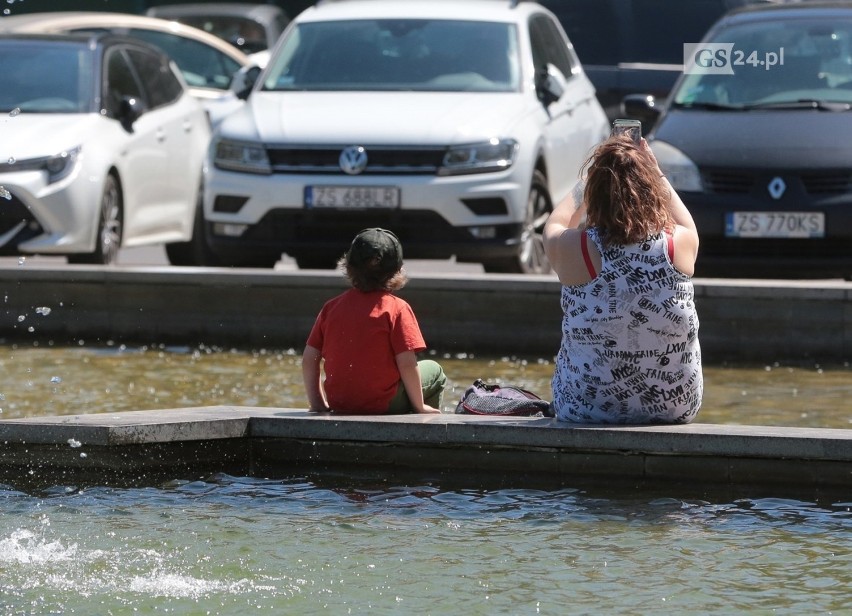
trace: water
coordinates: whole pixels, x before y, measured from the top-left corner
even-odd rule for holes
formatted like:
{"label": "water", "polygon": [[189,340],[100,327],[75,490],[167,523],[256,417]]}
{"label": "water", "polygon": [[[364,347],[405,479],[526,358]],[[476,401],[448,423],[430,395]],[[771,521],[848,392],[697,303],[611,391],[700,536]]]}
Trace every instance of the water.
{"label": "water", "polygon": [[410,484],[347,477],[299,476],[275,480],[218,475],[200,480],[173,481],[156,487],[127,488],[59,486],[33,495],[0,486],[0,604],[7,614],[353,614],[485,614],[698,613],[849,614],[852,582],[852,501],[819,502],[765,498],[725,500],[685,499],[672,492],[620,493],[563,487],[553,489],[449,487],[430,482]]}
{"label": "water", "polygon": [[[0,419],[214,405],[227,405],[306,408],[299,355],[295,350],[241,350],[152,346],[148,347],[102,346],[54,347],[43,344],[39,346],[0,345]],[[848,363],[834,366],[806,365],[705,366],[705,399],[696,421],[707,423],[838,428],[852,428],[852,368]],[[549,399],[552,359],[506,357],[491,358],[468,355],[433,355],[443,366],[450,380],[442,410],[451,413],[465,388],[477,378],[521,385]]]}
{"label": "water", "polygon": [[[345,473],[307,469],[279,478],[215,476],[178,477],[157,486],[0,485],[0,614],[488,614],[740,614],[852,614],[852,503],[847,493],[778,498],[770,488],[735,494],[706,493],[701,486],[612,486],[567,479],[562,485],[536,485],[536,481],[456,474],[433,477],[378,476],[348,468]],[[206,348],[1,346],[0,418],[214,405],[304,407],[299,354],[295,350],[237,350]],[[849,427],[852,384],[850,366],[707,366],[705,400],[699,422]],[[548,395],[551,360],[436,355],[451,378],[443,409],[450,413],[462,390],[476,378],[515,383]]]}

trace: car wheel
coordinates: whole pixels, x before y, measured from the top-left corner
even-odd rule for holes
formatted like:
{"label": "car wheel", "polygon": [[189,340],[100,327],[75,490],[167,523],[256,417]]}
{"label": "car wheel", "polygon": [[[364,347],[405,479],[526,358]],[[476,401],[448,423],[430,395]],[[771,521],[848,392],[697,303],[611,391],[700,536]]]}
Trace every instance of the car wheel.
{"label": "car wheel", "polygon": [[532,181],[526,208],[526,213],[516,255],[508,258],[483,263],[484,271],[491,273],[507,273],[546,274],[551,272],[551,268],[546,256],[544,249],[543,233],[545,224],[552,210],[552,202],[544,173],[535,169]]}
{"label": "car wheel", "polygon": [[110,174],[106,179],[101,201],[95,250],[91,253],[68,255],[68,263],[101,264],[107,265],[115,263],[120,249],[123,232],[123,209],[121,191],[114,175]]}

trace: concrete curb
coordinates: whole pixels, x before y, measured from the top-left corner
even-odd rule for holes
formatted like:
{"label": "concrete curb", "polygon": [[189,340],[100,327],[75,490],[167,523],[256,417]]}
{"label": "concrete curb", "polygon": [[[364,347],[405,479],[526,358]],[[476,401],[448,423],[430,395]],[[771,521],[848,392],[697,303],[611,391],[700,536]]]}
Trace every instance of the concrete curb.
{"label": "concrete curb", "polygon": [[[0,341],[53,340],[58,343],[169,343],[250,348],[301,348],[322,303],[346,287],[344,279],[336,272],[245,270],[163,267],[72,267],[53,269],[28,266],[24,268],[0,268],[0,289],[5,299],[0,315]],[[695,282],[702,348],[706,362],[811,360],[824,363],[848,361],[852,356],[852,283],[836,281],[703,280]],[[553,276],[449,275],[413,278],[400,294],[412,304],[430,347],[439,351],[525,355],[552,357],[558,349],[560,330],[559,283]]]}
{"label": "concrete curb", "polygon": [[20,419],[0,421],[0,472],[5,480],[71,481],[94,476],[100,481],[130,476],[138,480],[155,473],[214,471],[271,476],[302,466],[339,466],[424,471],[466,471],[524,473],[531,469],[554,478],[604,478],[616,480],[697,482],[712,485],[769,485],[811,489],[848,488],[852,483],[852,430],[709,425],[663,426],[574,426],[548,418],[486,417],[458,415],[350,416],[320,415],[297,409],[234,407],[196,408]]}

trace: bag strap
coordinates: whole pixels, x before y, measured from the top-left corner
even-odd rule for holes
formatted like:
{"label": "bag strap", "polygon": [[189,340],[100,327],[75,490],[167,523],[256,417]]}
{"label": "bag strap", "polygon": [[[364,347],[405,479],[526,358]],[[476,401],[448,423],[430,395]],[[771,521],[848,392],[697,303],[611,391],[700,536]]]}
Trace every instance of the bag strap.
{"label": "bag strap", "polygon": [[587,269],[592,279],[594,279],[597,275],[595,268],[591,260],[588,247],[588,239],[587,235],[584,231],[581,236],[581,249],[582,253],[585,263]]}

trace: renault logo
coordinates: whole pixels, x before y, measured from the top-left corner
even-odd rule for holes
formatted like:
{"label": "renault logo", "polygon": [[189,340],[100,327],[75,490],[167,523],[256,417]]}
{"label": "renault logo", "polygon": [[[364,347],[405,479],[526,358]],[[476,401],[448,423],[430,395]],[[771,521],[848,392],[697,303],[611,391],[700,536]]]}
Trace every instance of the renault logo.
{"label": "renault logo", "polygon": [[339,165],[342,171],[350,175],[356,175],[362,173],[367,166],[368,158],[365,148],[362,146],[349,146],[342,150],[339,159]]}
{"label": "renault logo", "polygon": [[769,193],[772,198],[776,200],[780,199],[783,195],[786,189],[786,185],[781,177],[774,177],[769,183],[767,188]]}

